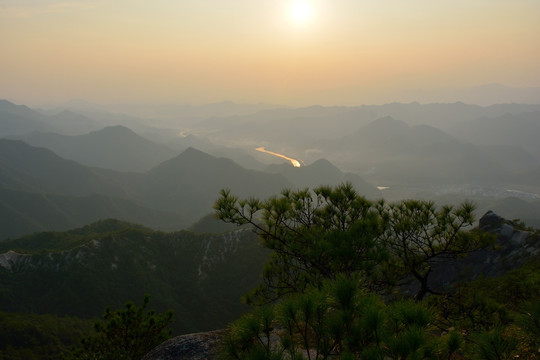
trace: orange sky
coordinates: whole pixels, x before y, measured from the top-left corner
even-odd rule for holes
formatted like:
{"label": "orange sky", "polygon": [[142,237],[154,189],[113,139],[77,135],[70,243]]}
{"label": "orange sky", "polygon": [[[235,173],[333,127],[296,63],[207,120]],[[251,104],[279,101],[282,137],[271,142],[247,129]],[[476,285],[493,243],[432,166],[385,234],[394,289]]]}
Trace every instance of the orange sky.
{"label": "orange sky", "polygon": [[296,23],[288,13],[293,1],[281,0],[155,0],[97,0],[75,1],[31,0],[0,0],[0,97],[26,103],[58,102],[76,98],[103,103],[121,102],[202,103],[226,100],[251,103],[260,102],[300,105],[317,103],[325,105],[370,103],[391,100],[391,95],[413,89],[433,89],[474,86],[495,83],[516,87],[540,87],[540,0],[454,0],[450,1],[402,0],[363,1],[359,0],[307,1],[312,15],[302,24]]}

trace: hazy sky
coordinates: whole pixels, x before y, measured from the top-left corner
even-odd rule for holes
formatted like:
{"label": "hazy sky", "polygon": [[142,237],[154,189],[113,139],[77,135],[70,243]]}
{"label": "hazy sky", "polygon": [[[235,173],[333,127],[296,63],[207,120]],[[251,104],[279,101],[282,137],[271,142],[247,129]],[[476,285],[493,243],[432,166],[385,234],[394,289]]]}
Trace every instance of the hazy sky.
{"label": "hazy sky", "polygon": [[377,102],[409,89],[431,89],[475,86],[494,83],[515,87],[540,87],[540,0],[534,0],[306,0],[302,6],[287,0],[100,0],[74,1],[32,0],[0,0],[0,97],[27,103],[53,102],[77,98],[103,103],[142,101],[162,103],[202,103],[226,100],[288,104],[356,104]]}

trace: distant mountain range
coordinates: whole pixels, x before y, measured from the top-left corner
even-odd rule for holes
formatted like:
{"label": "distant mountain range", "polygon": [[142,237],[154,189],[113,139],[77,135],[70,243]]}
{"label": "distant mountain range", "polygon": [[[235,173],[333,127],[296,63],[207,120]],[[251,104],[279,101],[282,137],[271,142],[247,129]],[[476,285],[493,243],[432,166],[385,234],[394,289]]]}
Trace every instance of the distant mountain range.
{"label": "distant mountain range", "polygon": [[23,105],[16,105],[5,100],[0,100],[0,137],[12,135],[17,135],[27,133],[34,131],[52,131],[53,127],[48,125],[42,121],[43,116],[31,109]]}
{"label": "distant mountain range", "polygon": [[220,190],[226,188],[231,189],[233,193],[243,197],[251,196],[266,197],[277,194],[284,188],[291,187],[290,183],[283,176],[269,174],[258,171],[245,169],[229,159],[215,157],[195,149],[189,148],[178,156],[162,163],[146,173],[141,183],[136,189],[134,196],[147,203],[165,210],[173,210],[194,221],[212,210],[212,205],[217,198]]}
{"label": "distant mountain range", "polygon": [[21,141],[15,140],[0,139],[0,186],[10,189],[32,192],[82,196],[96,194],[124,197],[127,195],[120,185],[116,184],[102,171],[83,166],[73,161],[64,159],[47,149],[32,147]]}
{"label": "distant mountain range", "polygon": [[166,146],[151,141],[138,135],[126,127],[122,126],[109,126],[100,130],[91,132],[85,135],[69,136],[52,133],[44,133],[34,132],[16,137],[31,145],[49,149],[64,158],[74,160],[84,165],[124,171],[143,172],[166,160],[175,156],[177,152]]}
{"label": "distant mountain range", "polygon": [[[508,195],[507,189],[515,189],[522,199],[533,199],[540,191],[540,151],[538,138],[540,119],[540,105],[506,104],[484,107],[460,103],[448,104],[393,104],[352,107],[331,107],[313,106],[299,109],[256,106],[242,110],[235,104],[221,117],[199,118],[178,124],[178,129],[156,128],[144,119],[94,108],[82,114],[72,109],[56,110],[35,110],[0,100],[0,188],[3,192],[0,204],[6,219],[11,219],[0,232],[0,237],[21,235],[25,226],[29,232],[50,229],[62,230],[112,216],[165,230],[184,228],[209,214],[221,188],[230,188],[236,195],[266,197],[277,194],[284,188],[301,188],[352,182],[360,193],[370,198],[386,197],[392,199],[446,194],[448,189],[487,187],[496,188],[498,201]],[[303,160],[305,166],[294,168],[277,157],[255,151],[258,146],[266,146],[273,151]],[[131,124],[139,129],[136,133],[125,124]],[[484,201],[475,194],[474,200]],[[382,193],[374,185],[385,189]],[[523,216],[533,220],[536,216]]]}
{"label": "distant mountain range", "polygon": [[340,139],[327,143],[323,151],[334,154],[331,159],[347,168],[354,168],[363,173],[367,178],[380,184],[408,184],[437,183],[442,184],[476,182],[490,182],[496,179],[506,179],[508,176],[503,168],[487,156],[478,148],[472,144],[464,142],[434,127],[427,125],[419,125],[411,126],[402,121],[396,120],[390,117],[383,117],[362,127],[358,131]]}
{"label": "distant mountain range", "polygon": [[495,83],[493,84],[487,84],[479,86],[464,88],[450,88],[423,90],[421,89],[411,89],[406,91],[400,96],[394,97],[404,102],[413,101],[421,101],[424,103],[452,103],[458,101],[485,106],[496,104],[518,103],[531,104],[536,104],[540,103],[540,88],[536,87],[511,87]]}
{"label": "distant mountain range", "polygon": [[[268,168],[266,172],[245,169],[229,159],[215,157],[190,147],[178,156],[163,162],[145,173],[125,173],[97,168],[87,167],[73,161],[64,159],[47,149],[30,146],[19,140],[0,139],[0,189],[4,189],[1,204],[6,219],[11,219],[0,231],[2,237],[23,234],[22,230],[26,225],[28,232],[51,229],[62,230],[107,217],[115,217],[169,230],[185,226],[212,211],[212,206],[222,188],[227,188],[240,197],[255,196],[265,198],[279,193],[283,188],[306,187],[351,182],[360,193],[371,198],[378,198],[382,194],[355,174],[344,174],[325,159],[295,170],[290,164]],[[138,139],[123,128],[105,129],[109,132],[128,133],[130,138]]]}
{"label": "distant mountain range", "polygon": [[[478,205],[478,217],[491,209],[509,219],[520,219],[533,226],[540,226],[540,104],[506,104],[483,107],[461,103],[424,105],[417,103],[346,107],[277,108],[262,104],[250,106],[222,103],[202,107],[178,106],[142,106],[129,108],[129,115],[119,113],[125,106],[101,107],[76,101],[61,109],[35,110],[0,99],[0,307],[3,311],[67,315],[89,318],[101,315],[105,306],[120,307],[128,300],[139,301],[145,292],[152,295],[152,304],[158,311],[175,310],[174,333],[219,329],[248,309],[238,299],[261,280],[262,266],[269,255],[249,228],[224,223],[213,217],[212,205],[224,187],[239,197],[271,197],[286,188],[302,188],[351,182],[359,193],[371,199],[423,198],[450,205],[469,199]],[[278,157],[254,151],[259,145],[304,161],[305,165],[297,169]],[[488,260],[496,264],[499,255],[528,250],[524,246],[500,248]],[[475,257],[474,265],[493,267]]]}
{"label": "distant mountain range", "polygon": [[[191,148],[174,158],[164,162],[146,173],[124,173],[96,168],[86,167],[70,160],[63,159],[47,149],[32,147],[21,141],[16,140],[0,139],[0,189],[4,190],[0,199],[5,218],[18,219],[7,223],[0,229],[0,238],[21,234],[21,224],[28,224],[28,232],[47,229],[64,229],[73,225],[81,225],[81,220],[94,221],[112,216],[164,229],[171,229],[174,225],[184,227],[212,211],[212,205],[222,188],[230,188],[242,196],[256,196],[265,197],[278,193],[284,188],[292,186],[284,177],[245,169],[228,159],[220,159]],[[35,210],[40,203],[42,211]]]}
{"label": "distant mountain range", "polygon": [[[287,108],[263,110],[253,114],[241,115],[219,118],[211,118],[200,122],[193,126],[193,131],[202,136],[207,136],[213,141],[218,142],[221,138],[241,144],[251,141],[260,145],[268,145],[263,142],[278,144],[286,144],[290,147],[295,147],[300,150],[309,144],[322,140],[337,139],[357,130],[363,126],[379,118],[390,116],[395,119],[404,121],[410,125],[430,125],[445,131],[450,130],[454,125],[464,121],[473,120],[484,117],[491,118],[511,114],[517,115],[526,112],[540,111],[540,104],[506,104],[492,105],[484,107],[460,102],[452,103],[441,103],[421,104],[417,102],[410,103],[393,103],[381,105],[343,106],[324,107],[320,106],[313,106],[302,108]],[[306,153],[303,159],[312,161]]]}
{"label": "distant mountain range", "polygon": [[501,146],[518,146],[536,158],[540,166],[540,111],[533,111],[516,114],[507,113],[496,117],[483,117],[461,122],[455,125],[452,130],[453,134],[467,141],[478,145]]}

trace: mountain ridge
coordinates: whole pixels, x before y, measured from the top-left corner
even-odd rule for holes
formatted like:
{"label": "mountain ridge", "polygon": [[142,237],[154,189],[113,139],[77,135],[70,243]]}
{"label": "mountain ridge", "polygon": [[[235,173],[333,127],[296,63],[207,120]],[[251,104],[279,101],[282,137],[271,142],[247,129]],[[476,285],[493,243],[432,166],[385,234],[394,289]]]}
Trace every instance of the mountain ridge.
{"label": "mountain ridge", "polygon": [[[179,333],[206,330],[224,326],[248,308],[240,302],[240,297],[257,283],[262,266],[268,256],[268,251],[261,247],[251,231],[240,230],[218,235],[199,235],[188,232],[164,233],[136,226],[126,226],[109,222],[101,223],[103,229],[98,233],[92,226],[63,233],[40,233],[0,243],[2,250],[0,256],[0,279],[5,286],[2,291],[13,295],[0,298],[0,305],[6,311],[54,313],[85,318],[99,316],[106,306],[120,306],[127,300],[141,298],[146,292],[154,295],[153,305],[160,310],[173,309],[176,314],[175,331]],[[43,246],[60,246],[58,251]]]}
{"label": "mountain ridge", "polygon": [[69,136],[52,133],[40,133],[36,132],[22,136],[16,137],[32,145],[48,148],[64,158],[76,161],[84,165],[122,171],[144,172],[152,168],[155,164],[166,160],[176,155],[176,151],[164,145],[159,144],[144,138],[125,126],[118,125],[114,126],[107,126],[101,129],[82,135]]}

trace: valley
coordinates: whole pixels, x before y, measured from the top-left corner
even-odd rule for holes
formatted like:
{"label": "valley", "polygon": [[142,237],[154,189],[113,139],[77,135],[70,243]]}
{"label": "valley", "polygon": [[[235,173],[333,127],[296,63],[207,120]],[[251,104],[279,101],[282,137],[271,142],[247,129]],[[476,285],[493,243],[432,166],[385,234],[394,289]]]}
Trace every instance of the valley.
{"label": "valley", "polygon": [[312,0],[247,1],[130,1],[0,0],[0,360],[466,360],[537,360],[540,351],[540,0],[493,1],[334,1]]}
{"label": "valley", "polygon": [[[174,310],[176,318],[172,326],[174,335],[223,328],[251,308],[239,301],[261,281],[272,253],[250,228],[223,223],[215,217],[215,203],[224,188],[241,199],[268,199],[290,190],[349,184],[359,195],[374,202],[382,198],[389,203],[415,199],[456,206],[467,200],[474,203],[476,220],[491,210],[513,226],[540,227],[540,155],[534,134],[540,134],[540,106],[515,104],[481,107],[462,104],[392,104],[377,106],[250,109],[237,105],[243,111],[221,118],[217,116],[175,123],[167,120],[166,127],[151,126],[146,120],[132,115],[102,114],[93,120],[88,110],[73,108],[42,111],[0,100],[0,308],[8,318],[42,316],[39,321],[68,324],[88,334],[86,326],[108,306],[119,307],[128,300],[137,300],[149,293],[157,311]],[[487,257],[492,261],[505,252],[520,255],[513,260],[522,265],[537,248],[503,250]],[[466,263],[459,268],[465,272],[473,266]],[[519,122],[519,130],[509,125]],[[58,343],[59,350],[69,343]],[[51,314],[60,318],[42,318]]]}
{"label": "valley", "polygon": [[[540,224],[537,211],[540,193],[540,154],[535,135],[540,133],[540,105],[512,104],[482,107],[460,103],[421,105],[417,103],[351,107],[261,108],[232,104],[224,117],[218,115],[221,107],[201,109],[199,114],[207,113],[208,118],[189,118],[189,113],[176,115],[177,108],[162,108],[161,117],[169,120],[151,126],[144,117],[138,118],[132,114],[107,113],[105,109],[78,103],[44,111],[2,100],[0,104],[0,187],[4,195],[0,204],[5,224],[0,232],[0,239],[45,230],[66,230],[105,218],[113,217],[168,231],[184,229],[212,212],[212,205],[220,189],[229,188],[241,196],[267,197],[278,193],[285,188],[301,188],[350,182],[368,198],[395,201],[407,198],[426,198],[443,202],[450,198],[455,202],[466,199],[478,202],[481,211],[494,207],[504,216],[522,218],[534,225]],[[518,198],[511,209],[503,204]]]}

